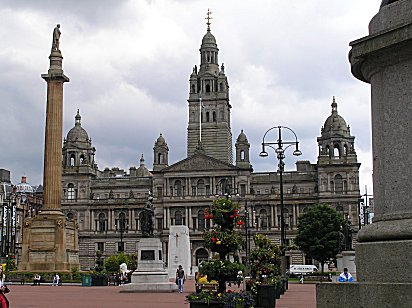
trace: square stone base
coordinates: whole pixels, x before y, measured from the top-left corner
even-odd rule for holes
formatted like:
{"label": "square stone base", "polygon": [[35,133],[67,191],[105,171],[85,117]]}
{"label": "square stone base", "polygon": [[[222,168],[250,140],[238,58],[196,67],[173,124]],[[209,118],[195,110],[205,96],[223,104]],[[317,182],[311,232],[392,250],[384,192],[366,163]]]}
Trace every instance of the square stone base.
{"label": "square stone base", "polygon": [[31,219],[26,219],[23,232],[22,255],[19,270],[28,271],[55,272],[70,271],[74,268],[79,269],[78,240],[76,222],[68,220],[61,214],[41,214]]}
{"label": "square stone base", "polygon": [[340,308],[345,307],[368,308],[395,308],[407,308],[411,307],[412,299],[412,283],[326,283],[316,285],[316,294],[317,308]]}

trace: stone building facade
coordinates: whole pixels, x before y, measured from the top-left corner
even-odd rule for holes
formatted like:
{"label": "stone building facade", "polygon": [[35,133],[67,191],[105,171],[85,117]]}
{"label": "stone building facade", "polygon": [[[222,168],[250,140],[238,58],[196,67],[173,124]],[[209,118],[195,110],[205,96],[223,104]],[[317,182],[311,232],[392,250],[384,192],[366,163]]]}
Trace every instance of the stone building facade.
{"label": "stone building facade", "polygon": [[[77,219],[79,227],[79,256],[82,269],[94,267],[96,250],[102,251],[105,258],[120,251],[136,254],[136,247],[141,235],[140,217],[149,193],[153,191],[155,212],[154,233],[161,238],[166,261],[170,225],[187,225],[190,231],[192,266],[197,266],[200,261],[209,257],[210,253],[203,245],[202,234],[211,222],[204,219],[204,211],[218,195],[231,194],[233,199],[239,202],[244,216],[247,212],[248,230],[251,236],[257,232],[267,234],[275,243],[279,243],[280,233],[280,209],[279,172],[253,172],[249,157],[250,145],[244,131],[240,132],[235,143],[235,163],[233,159],[229,87],[223,64],[219,65],[216,40],[209,27],[200,47],[200,67],[195,66],[189,80],[187,143],[187,159],[170,164],[168,157],[169,149],[163,135],[158,136],[153,149],[153,167],[151,171],[146,167],[144,158],[140,158],[140,167],[132,167],[127,171],[115,167],[99,170],[94,159],[96,151],[86,131],[82,126],[80,112],[75,117],[75,125],[68,133],[63,143],[63,183],[62,210],[69,219]],[[296,170],[283,172],[285,214],[288,263],[307,263],[302,252],[293,249],[293,239],[296,234],[298,216],[314,204],[327,203],[351,220],[354,230],[358,227],[359,169],[354,143],[349,127],[337,111],[337,104],[333,98],[331,115],[327,118],[321,130],[321,136],[317,138],[319,153],[317,163],[297,161]],[[246,235],[246,229],[239,230]],[[240,254],[245,257],[244,249]]]}

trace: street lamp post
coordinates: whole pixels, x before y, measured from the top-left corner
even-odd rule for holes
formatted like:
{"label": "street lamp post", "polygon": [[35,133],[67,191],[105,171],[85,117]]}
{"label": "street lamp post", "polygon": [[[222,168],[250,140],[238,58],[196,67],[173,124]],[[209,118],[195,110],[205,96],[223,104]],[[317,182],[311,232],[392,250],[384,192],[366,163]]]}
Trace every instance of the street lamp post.
{"label": "street lamp post", "polygon": [[[283,184],[284,160],[285,156],[285,152],[289,147],[294,145],[295,149],[292,155],[299,156],[302,154],[298,146],[299,142],[295,133],[292,129],[284,126],[275,126],[266,131],[263,137],[262,148],[262,152],[258,155],[262,157],[267,157],[266,147],[272,148],[275,152],[277,156],[278,162],[278,168],[280,183],[280,196],[281,218],[280,226],[281,228],[280,236],[281,250],[281,268],[282,276],[284,276],[286,272],[286,257],[285,253],[286,249],[286,236],[284,212],[284,201]],[[282,129],[290,131],[294,136],[295,141],[286,141],[282,140]],[[278,139],[275,141],[266,141],[265,139],[268,133],[277,129],[278,133]]]}
{"label": "street lamp post", "polygon": [[124,251],[123,234],[128,230],[127,221],[126,219],[122,214],[119,218],[117,223],[116,226],[117,231],[119,231],[120,235],[120,246],[118,250],[122,252]]}

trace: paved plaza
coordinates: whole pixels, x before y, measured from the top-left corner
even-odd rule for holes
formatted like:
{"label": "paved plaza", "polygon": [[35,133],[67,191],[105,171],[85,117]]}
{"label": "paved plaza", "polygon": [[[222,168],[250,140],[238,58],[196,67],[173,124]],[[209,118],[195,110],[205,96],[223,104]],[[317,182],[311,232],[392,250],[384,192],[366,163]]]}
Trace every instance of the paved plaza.
{"label": "paved plaza", "polygon": [[[131,307],[154,308],[177,308],[184,307],[188,308],[189,304],[185,301],[186,295],[194,291],[194,281],[189,279],[185,285],[185,292],[182,294],[176,293],[119,293],[119,287],[114,286],[104,287],[61,286],[57,287],[49,285],[36,286],[24,285],[8,285],[11,291],[7,296],[10,302],[10,306],[14,308],[39,307],[46,308],[63,308],[67,307],[86,308],[97,308],[116,307],[127,308]],[[276,304],[277,308],[316,308],[315,284],[290,284],[289,289]]]}

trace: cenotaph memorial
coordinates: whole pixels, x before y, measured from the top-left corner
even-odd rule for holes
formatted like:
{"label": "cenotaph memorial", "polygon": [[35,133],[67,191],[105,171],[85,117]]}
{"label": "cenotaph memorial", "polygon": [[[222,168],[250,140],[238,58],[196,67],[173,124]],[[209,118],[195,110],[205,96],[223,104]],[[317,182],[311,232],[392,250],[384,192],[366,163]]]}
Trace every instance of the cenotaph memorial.
{"label": "cenotaph memorial", "polygon": [[164,265],[162,253],[162,244],[161,240],[153,235],[153,220],[154,212],[152,195],[150,194],[143,210],[142,225],[142,230],[143,236],[139,241],[137,245],[137,269],[133,273],[131,277],[131,283],[122,285],[120,287],[120,292],[172,292],[177,291],[177,286],[174,282],[170,282],[168,272],[164,269]]}
{"label": "cenotaph memorial", "polygon": [[191,255],[190,248],[189,227],[182,225],[178,226],[171,226],[169,230],[168,258],[168,268],[169,278],[173,278],[176,276],[176,272],[179,265],[182,265],[186,275],[189,276],[194,276],[194,273],[191,272]]}
{"label": "cenotaph memorial", "polygon": [[54,28],[50,60],[50,66],[47,74],[40,75],[47,83],[47,101],[45,133],[44,168],[43,184],[44,188],[44,199],[41,213],[35,217],[25,219],[23,232],[22,255],[19,270],[49,272],[60,271],[69,271],[74,268],[79,269],[78,240],[77,226],[75,220],[68,220],[61,211],[62,183],[62,136],[63,100],[63,84],[70,79],[63,73],[62,66],[63,57],[59,48],[60,38],[60,24]]}
{"label": "cenotaph memorial", "polygon": [[372,119],[373,173],[375,212],[373,223],[361,229],[358,235],[356,251],[357,283],[317,284],[317,308],[346,307],[411,307],[412,299],[412,186],[411,178],[412,158],[412,0],[383,0],[379,11],[371,20],[369,26],[369,35],[350,43],[352,48],[349,54],[352,73],[357,79],[371,84],[371,113]]}

